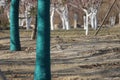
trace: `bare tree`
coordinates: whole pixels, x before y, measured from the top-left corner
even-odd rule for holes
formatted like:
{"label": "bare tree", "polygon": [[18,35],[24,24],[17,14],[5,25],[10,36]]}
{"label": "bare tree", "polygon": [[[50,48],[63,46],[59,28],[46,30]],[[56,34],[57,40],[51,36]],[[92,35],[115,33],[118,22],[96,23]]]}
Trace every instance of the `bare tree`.
{"label": "bare tree", "polygon": [[55,11],[59,14],[62,22],[63,29],[68,30],[70,29],[69,21],[68,10],[68,6],[66,0],[59,0],[55,3],[52,3],[51,6],[51,11],[50,9],[51,13],[51,30],[54,30],[54,27],[53,24],[54,26],[53,22],[55,22],[53,20]]}
{"label": "bare tree", "polygon": [[97,13],[102,1],[103,0],[75,0],[70,3],[69,4],[74,7],[83,11],[85,14],[83,18],[84,20],[84,28],[86,31],[86,35],[88,35],[88,25],[90,20],[91,27],[95,29],[97,29]]}

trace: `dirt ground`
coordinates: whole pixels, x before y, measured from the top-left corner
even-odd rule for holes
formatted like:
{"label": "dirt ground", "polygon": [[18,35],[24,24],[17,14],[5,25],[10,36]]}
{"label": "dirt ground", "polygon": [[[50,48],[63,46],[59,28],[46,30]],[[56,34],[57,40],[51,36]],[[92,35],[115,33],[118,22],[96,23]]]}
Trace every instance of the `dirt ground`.
{"label": "dirt ground", "polygon": [[[98,36],[93,36],[94,31],[91,30],[89,36],[85,36],[82,30],[77,30],[65,31],[59,30],[61,31],[52,31],[51,34],[51,70],[52,80],[120,80],[120,26],[112,28],[109,29],[109,30],[105,28],[103,29],[102,30]],[[27,31],[23,30],[20,31],[20,37],[22,50],[17,52],[10,52],[9,49],[9,32],[10,31],[6,30],[4,31],[0,31],[0,80],[33,80],[34,75],[35,55],[35,44],[36,44],[35,40],[31,40],[30,37],[31,31]]]}

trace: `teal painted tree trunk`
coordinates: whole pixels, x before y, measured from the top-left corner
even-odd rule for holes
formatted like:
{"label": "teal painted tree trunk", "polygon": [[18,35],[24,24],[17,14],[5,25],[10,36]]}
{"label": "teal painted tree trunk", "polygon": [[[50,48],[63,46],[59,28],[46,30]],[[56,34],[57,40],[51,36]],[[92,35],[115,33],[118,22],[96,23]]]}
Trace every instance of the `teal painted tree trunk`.
{"label": "teal painted tree trunk", "polygon": [[38,0],[38,9],[37,16],[38,14],[37,19],[37,35],[36,50],[36,64],[34,76],[34,80],[51,80],[51,76],[50,61],[50,0]]}
{"label": "teal painted tree trunk", "polygon": [[10,50],[13,51],[17,51],[21,50],[20,42],[19,33],[19,17],[18,19],[19,11],[19,0],[11,0],[10,11]]}

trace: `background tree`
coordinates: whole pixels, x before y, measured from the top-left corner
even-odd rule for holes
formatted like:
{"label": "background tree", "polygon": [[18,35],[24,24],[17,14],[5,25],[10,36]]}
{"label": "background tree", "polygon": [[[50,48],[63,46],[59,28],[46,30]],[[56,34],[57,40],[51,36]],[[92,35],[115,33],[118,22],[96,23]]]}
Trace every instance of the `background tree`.
{"label": "background tree", "polygon": [[54,30],[54,23],[53,25],[54,21],[55,12],[57,12],[57,14],[59,14],[62,24],[63,29],[65,30],[69,30],[70,29],[69,18],[69,14],[68,9],[67,0],[58,0],[54,2],[52,0],[51,8],[50,12],[51,10],[51,30]]}
{"label": "background tree", "polygon": [[36,51],[36,64],[34,76],[34,80],[51,80],[51,76],[50,63],[50,0],[38,0],[38,6],[37,10],[38,8],[37,15],[37,36]]}
{"label": "background tree", "polygon": [[102,1],[103,0],[76,0],[72,1],[72,4],[69,4],[76,8],[81,9],[85,14],[83,18],[84,20],[84,28],[86,31],[86,35],[88,35],[88,28],[89,22],[90,20],[91,27],[95,29],[97,29],[98,24],[97,26],[98,22],[97,24],[97,13]]}
{"label": "background tree", "polygon": [[19,17],[18,19],[19,11],[19,0],[11,0],[10,11],[10,50],[13,51],[21,50],[20,40],[19,35]]}

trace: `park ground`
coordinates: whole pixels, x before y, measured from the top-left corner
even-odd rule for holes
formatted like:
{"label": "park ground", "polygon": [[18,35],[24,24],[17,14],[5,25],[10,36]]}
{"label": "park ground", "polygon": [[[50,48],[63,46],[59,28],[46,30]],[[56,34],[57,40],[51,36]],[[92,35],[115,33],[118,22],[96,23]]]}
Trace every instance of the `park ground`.
{"label": "park ground", "polygon": [[[94,36],[95,31],[91,29],[90,28],[89,34],[88,36],[84,36],[85,32],[83,29],[73,29],[68,31],[60,30],[51,31],[51,74],[52,80],[120,80],[120,25],[116,25],[116,26],[109,28],[111,27],[105,27],[101,29],[97,36]],[[35,57],[36,44],[36,40],[32,40],[30,39],[31,35],[31,30],[25,30],[21,29],[20,31],[20,35],[21,45],[22,50],[13,52],[9,51],[9,30],[1,30],[0,33],[0,80],[33,80],[34,75]]]}

